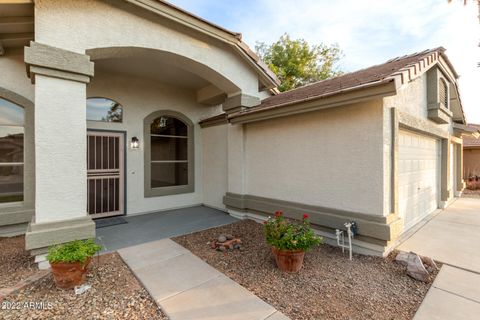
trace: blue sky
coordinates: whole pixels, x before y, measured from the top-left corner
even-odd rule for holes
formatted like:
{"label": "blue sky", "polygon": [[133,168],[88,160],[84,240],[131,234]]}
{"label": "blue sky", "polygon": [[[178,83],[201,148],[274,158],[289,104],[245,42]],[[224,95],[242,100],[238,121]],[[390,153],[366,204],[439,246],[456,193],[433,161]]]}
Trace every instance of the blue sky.
{"label": "blue sky", "polygon": [[344,57],[339,65],[342,70],[348,72],[386,61],[391,58],[439,46],[444,46],[450,59],[460,76],[459,83],[467,121],[480,123],[480,106],[479,102],[480,69],[475,66],[480,60],[480,50],[477,46],[480,41],[480,28],[476,1],[470,0],[468,6],[463,6],[463,1],[458,0],[448,4],[447,0],[336,0],[236,0],[169,0],[174,4],[206,19],[233,31],[242,32],[244,41],[253,48],[258,40],[268,43],[277,40],[285,31],[295,38],[303,38],[313,44],[322,42],[326,44],[337,43],[344,52]]}
{"label": "blue sky", "polygon": [[0,98],[0,110],[2,111],[0,114],[0,125],[7,126],[23,126],[24,122],[24,109],[17,105],[6,100]]}

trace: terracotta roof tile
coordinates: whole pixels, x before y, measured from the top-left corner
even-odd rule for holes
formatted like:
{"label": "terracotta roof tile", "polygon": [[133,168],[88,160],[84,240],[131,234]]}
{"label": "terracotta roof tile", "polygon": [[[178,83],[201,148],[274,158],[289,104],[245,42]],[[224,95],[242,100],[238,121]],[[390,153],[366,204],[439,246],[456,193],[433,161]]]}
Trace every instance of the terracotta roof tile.
{"label": "terracotta roof tile", "polygon": [[[463,146],[466,147],[480,147],[480,138],[478,138],[478,139],[473,136],[469,136],[465,135],[464,137],[463,135]],[[480,130],[480,124],[470,124],[467,126],[475,130]]]}
{"label": "terracotta roof tile", "polygon": [[[417,75],[417,73],[428,65],[434,62],[434,54],[441,55],[449,65],[456,76],[456,74],[447,57],[443,54],[445,50],[442,46],[420,52],[391,59],[382,64],[377,65],[329,79],[323,80],[269,97],[263,100],[261,104],[255,107],[229,115],[228,118],[230,119],[250,113],[259,112],[316,99],[341,93],[346,91],[358,89],[368,86],[384,83],[389,81],[393,81],[394,77],[398,76],[405,82]],[[206,118],[204,121],[210,120]]]}
{"label": "terracotta roof tile", "polygon": [[311,99],[336,93],[357,87],[383,81],[391,77],[402,69],[411,65],[417,63],[435,52],[443,53],[445,49],[441,47],[389,60],[387,62],[357,71],[349,73],[333,78],[317,82],[270,97],[262,101],[261,105],[245,111],[245,113],[271,107],[295,103]]}

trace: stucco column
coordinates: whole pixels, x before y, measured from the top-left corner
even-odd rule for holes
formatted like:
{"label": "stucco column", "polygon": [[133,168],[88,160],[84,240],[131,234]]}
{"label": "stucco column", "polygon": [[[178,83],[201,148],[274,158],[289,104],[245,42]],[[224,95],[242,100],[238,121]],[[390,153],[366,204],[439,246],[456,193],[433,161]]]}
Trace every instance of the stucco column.
{"label": "stucco column", "polygon": [[241,194],[241,195],[246,194],[245,159],[245,132],[244,126],[240,124],[241,125],[228,125],[227,138],[227,157],[228,161],[227,168],[227,178],[228,192],[232,193]]}
{"label": "stucco column", "polygon": [[237,124],[235,125],[227,125],[227,192],[223,200],[224,204],[227,206],[229,214],[240,219],[245,219],[245,195],[247,194],[246,181],[246,163],[245,158],[246,154],[245,149],[245,127],[241,124]]}
{"label": "stucco column", "polygon": [[449,139],[441,139],[441,173],[440,177],[441,177],[440,183],[441,187],[441,207],[444,208],[450,198],[450,191],[451,191],[449,179],[450,179],[450,143]]}
{"label": "stucco column", "polygon": [[86,204],[87,177],[86,170],[86,85],[93,74],[93,65],[88,56],[32,42],[30,46],[25,48],[25,60],[30,78],[35,85],[35,196],[35,215],[27,230],[26,239],[26,250],[40,250],[57,243],[94,237],[95,233],[94,224],[87,215]]}
{"label": "stucco column", "polygon": [[35,126],[36,182],[35,223],[41,223],[65,220],[86,216],[86,162],[85,158],[86,142],[86,85],[83,83],[40,75],[35,75]]}
{"label": "stucco column", "polygon": [[463,178],[463,144],[461,143],[455,145],[456,149],[455,151],[456,153],[456,188],[457,194],[461,192],[465,188],[465,184]]}

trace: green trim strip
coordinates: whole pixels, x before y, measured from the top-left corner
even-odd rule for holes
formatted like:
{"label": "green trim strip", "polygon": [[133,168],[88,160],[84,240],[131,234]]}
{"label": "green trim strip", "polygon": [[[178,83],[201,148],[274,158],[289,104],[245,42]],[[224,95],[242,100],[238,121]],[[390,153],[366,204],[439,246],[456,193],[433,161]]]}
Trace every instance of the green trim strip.
{"label": "green trim strip", "polygon": [[52,245],[59,244],[79,239],[88,239],[95,238],[95,224],[89,216],[86,216],[81,218],[47,223],[42,223],[36,224],[32,222],[29,225],[25,236],[26,246],[26,250],[39,249],[51,246]]}
{"label": "green trim strip", "polygon": [[27,66],[27,70],[28,76],[32,79],[32,83],[34,83],[34,74],[41,74],[58,78],[88,83],[90,79],[94,74],[94,63],[90,61],[90,57],[86,54],[82,54],[62,49],[31,41],[29,47],[25,47],[24,56],[24,60]]}
{"label": "green trim strip", "polygon": [[227,208],[242,211],[246,211],[268,215],[273,215],[275,211],[282,210],[287,218],[300,219],[304,213],[310,214],[310,220],[314,226],[332,229],[344,229],[344,223],[348,221],[353,221],[357,222],[359,235],[385,241],[393,240],[396,233],[397,224],[402,221],[396,216],[392,214],[388,216],[380,216],[355,212],[351,212],[299,203],[255,196],[230,193],[225,194],[223,201]]}
{"label": "green trim strip", "polygon": [[0,226],[12,225],[30,222],[34,214],[34,209],[25,209],[20,206],[18,208],[12,207],[1,208],[0,217]]}

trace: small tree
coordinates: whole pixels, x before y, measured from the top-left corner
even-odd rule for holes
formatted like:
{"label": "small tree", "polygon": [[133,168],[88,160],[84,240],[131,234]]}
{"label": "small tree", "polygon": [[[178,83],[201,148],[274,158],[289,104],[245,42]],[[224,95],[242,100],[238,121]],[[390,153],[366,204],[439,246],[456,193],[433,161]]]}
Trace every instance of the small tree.
{"label": "small tree", "polygon": [[303,39],[296,39],[292,40],[286,32],[280,39],[271,45],[267,45],[262,42],[257,42],[255,48],[257,53],[260,57],[280,79],[281,83],[279,87],[279,91],[285,91],[299,87],[310,83],[340,75],[342,72],[336,68],[336,64],[344,54],[336,44],[329,46],[322,43],[318,45],[311,46]]}

